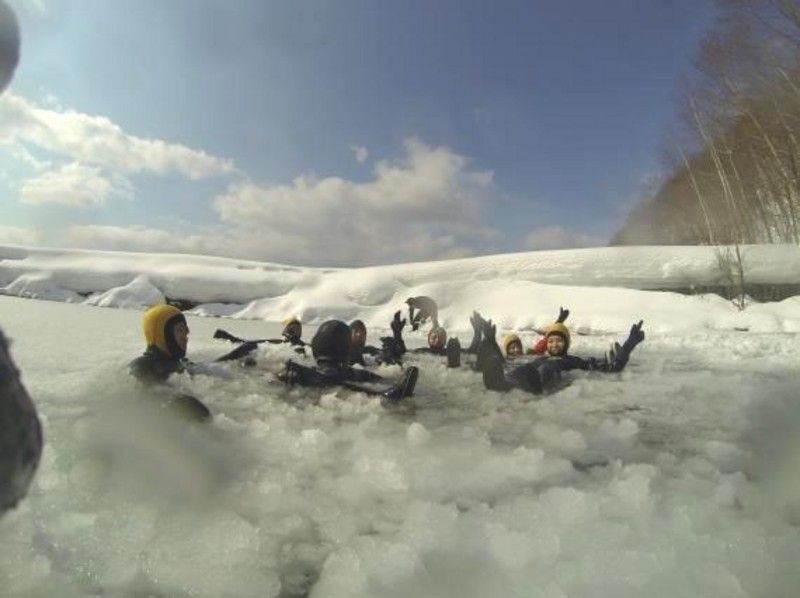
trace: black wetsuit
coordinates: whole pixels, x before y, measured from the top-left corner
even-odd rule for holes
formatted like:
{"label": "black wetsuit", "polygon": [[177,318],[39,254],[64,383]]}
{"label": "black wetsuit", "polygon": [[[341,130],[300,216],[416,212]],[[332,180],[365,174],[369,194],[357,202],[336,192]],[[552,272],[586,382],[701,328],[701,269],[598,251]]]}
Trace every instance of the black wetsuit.
{"label": "black wetsuit", "polygon": [[188,361],[184,358],[175,358],[167,355],[155,346],[149,346],[142,355],[131,361],[129,365],[129,370],[131,374],[141,382],[147,384],[157,384],[165,382],[172,373],[179,373],[185,371]]}
{"label": "black wetsuit", "polygon": [[307,387],[323,388],[333,386],[341,386],[350,390],[374,396],[380,396],[382,404],[390,403],[412,395],[414,390],[418,374],[418,369],[413,367],[407,369],[397,381],[391,382],[381,376],[367,370],[345,366],[336,363],[323,360],[318,360],[316,367],[309,367],[298,364],[290,360],[286,364],[284,370],[278,374],[278,379],[290,385],[296,384]]}
{"label": "black wetsuit", "polygon": [[338,365],[333,363],[320,360],[314,367],[305,366],[289,360],[286,364],[286,368],[279,376],[287,383],[313,387],[322,387],[338,385],[344,385],[350,382],[385,382],[385,378],[367,370]]}
{"label": "black wetsuit", "polygon": [[487,389],[504,391],[516,388],[536,394],[552,390],[558,386],[562,379],[562,373],[571,370],[597,371],[609,373],[622,371],[627,363],[632,347],[623,346],[611,362],[604,358],[582,358],[572,355],[556,356],[544,355],[522,364],[516,364],[504,361],[499,351],[484,349],[481,367]]}
{"label": "black wetsuit", "polygon": [[[129,371],[136,379],[147,386],[160,385],[165,384],[170,375],[183,372],[189,370],[193,364],[187,359],[168,356],[155,346],[149,346],[142,355],[130,362]],[[163,405],[182,417],[194,421],[205,421],[211,418],[210,410],[198,399],[188,394],[170,394],[163,400]]]}

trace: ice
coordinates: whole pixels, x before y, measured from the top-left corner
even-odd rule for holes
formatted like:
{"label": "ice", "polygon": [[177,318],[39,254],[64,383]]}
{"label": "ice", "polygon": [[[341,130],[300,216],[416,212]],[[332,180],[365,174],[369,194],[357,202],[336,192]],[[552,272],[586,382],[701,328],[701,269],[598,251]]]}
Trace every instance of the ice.
{"label": "ice", "polygon": [[[506,394],[485,391],[480,376],[467,369],[447,370],[442,358],[417,354],[408,360],[422,369],[415,398],[405,409],[384,409],[375,398],[341,389],[317,390],[284,387],[273,376],[286,358],[302,359],[285,346],[261,346],[254,369],[225,364],[231,378],[176,376],[175,385],[204,399],[215,417],[208,427],[185,426],[165,418],[125,372],[125,364],[142,351],[141,312],[0,297],[0,325],[14,341],[12,351],[42,417],[47,445],[29,497],[0,521],[0,575],[4,596],[488,596],[499,595],[557,597],[792,596],[800,584],[800,412],[796,398],[800,349],[795,333],[689,329],[683,333],[650,331],[623,374],[575,374],[566,389],[538,400],[517,390]],[[190,357],[203,362],[230,350],[230,345],[211,338],[221,320],[190,316]],[[223,327],[243,338],[275,337],[281,330],[278,322],[226,319]],[[594,330],[593,335],[573,337],[575,355],[601,355],[619,332]],[[699,303],[662,293],[671,313],[690,322]],[[798,320],[796,302],[766,305],[784,322]],[[422,333],[407,333],[410,347],[425,342]],[[400,374],[396,365],[377,369],[389,378]],[[387,332],[371,327],[370,340]],[[514,312],[497,312],[512,323]],[[598,317],[587,307],[585,322]]]}

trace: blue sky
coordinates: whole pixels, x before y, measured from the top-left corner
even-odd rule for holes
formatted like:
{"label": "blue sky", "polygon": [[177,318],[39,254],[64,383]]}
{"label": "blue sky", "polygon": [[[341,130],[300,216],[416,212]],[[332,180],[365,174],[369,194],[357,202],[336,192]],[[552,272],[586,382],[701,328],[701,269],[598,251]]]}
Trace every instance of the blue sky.
{"label": "blue sky", "polygon": [[675,95],[680,78],[690,73],[692,55],[713,18],[712,0],[506,1],[306,1],[11,0],[22,26],[22,58],[11,87],[0,100],[0,242],[154,251],[186,251],[309,265],[356,265],[606,243],[646,184],[660,174],[659,150],[663,135],[676,125]]}

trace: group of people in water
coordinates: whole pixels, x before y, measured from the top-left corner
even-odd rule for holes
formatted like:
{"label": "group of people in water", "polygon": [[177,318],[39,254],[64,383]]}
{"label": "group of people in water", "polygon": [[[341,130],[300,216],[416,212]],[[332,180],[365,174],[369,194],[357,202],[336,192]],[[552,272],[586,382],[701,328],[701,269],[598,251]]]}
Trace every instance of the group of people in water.
{"label": "group of people in water", "polygon": [[[217,330],[214,337],[235,343],[237,347],[214,361],[218,362],[237,361],[245,366],[256,364],[252,354],[261,343],[289,344],[299,356],[286,361],[276,378],[284,384],[317,387],[339,386],[378,397],[384,405],[395,403],[413,394],[420,370],[414,365],[405,367],[399,379],[390,380],[371,370],[374,365],[393,364],[403,366],[409,354],[425,353],[445,357],[448,368],[467,367],[481,374],[486,390],[505,392],[515,389],[538,395],[555,391],[562,386],[564,372],[576,369],[611,373],[623,371],[633,350],[645,337],[641,321],[633,325],[623,344],[614,343],[604,357],[581,358],[570,354],[571,334],[565,323],[570,311],[561,307],[557,318],[533,347],[525,351],[520,337],[513,333],[505,335],[500,346],[496,339],[496,325],[475,311],[470,318],[473,334],[470,344],[464,349],[457,338],[449,338],[439,322],[437,304],[431,297],[420,296],[407,299],[410,327],[414,330],[431,321],[426,347],[408,350],[402,335],[407,322],[398,310],[389,325],[393,335],[380,338],[381,346],[366,345],[367,329],[363,321],[356,320],[348,324],[340,320],[329,320],[320,325],[309,344],[302,340],[302,324],[296,317],[285,320],[281,338],[247,340],[239,338],[223,330]],[[231,373],[215,364],[197,364],[186,359],[189,331],[185,316],[176,306],[164,304],[151,307],[144,315],[143,326],[146,343],[145,352],[129,364],[132,376],[148,386],[164,384],[172,374],[183,372],[227,376]],[[188,395],[168,394],[165,403],[191,419],[204,420],[210,418],[210,411],[200,400]],[[307,359],[308,346],[313,361]]]}

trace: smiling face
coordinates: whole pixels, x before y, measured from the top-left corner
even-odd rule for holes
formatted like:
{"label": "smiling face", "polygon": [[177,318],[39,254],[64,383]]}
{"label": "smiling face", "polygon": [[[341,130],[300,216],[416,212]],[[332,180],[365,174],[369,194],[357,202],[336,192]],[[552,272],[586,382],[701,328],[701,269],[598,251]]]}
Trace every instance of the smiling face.
{"label": "smiling face", "polygon": [[521,341],[515,340],[508,344],[507,349],[507,358],[513,358],[521,356],[523,353],[523,347]]}
{"label": "smiling face", "polygon": [[552,356],[561,356],[565,353],[566,347],[566,343],[564,338],[559,334],[550,334],[547,338],[547,353]]}

